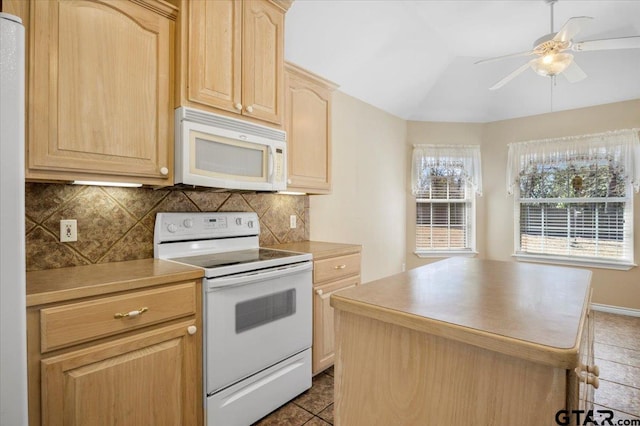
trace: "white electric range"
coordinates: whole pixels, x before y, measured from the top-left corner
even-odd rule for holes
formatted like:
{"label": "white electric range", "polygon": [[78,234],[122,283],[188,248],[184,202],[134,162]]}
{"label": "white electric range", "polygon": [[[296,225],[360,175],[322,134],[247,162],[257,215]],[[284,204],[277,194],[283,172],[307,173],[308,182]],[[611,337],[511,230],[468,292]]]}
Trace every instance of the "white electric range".
{"label": "white electric range", "polygon": [[203,281],[204,372],[206,417],[208,425],[249,425],[293,398],[311,386],[312,301],[311,254],[259,248],[260,225],[256,213],[199,213],[157,213],[154,236],[154,257],[204,268],[205,274]]}

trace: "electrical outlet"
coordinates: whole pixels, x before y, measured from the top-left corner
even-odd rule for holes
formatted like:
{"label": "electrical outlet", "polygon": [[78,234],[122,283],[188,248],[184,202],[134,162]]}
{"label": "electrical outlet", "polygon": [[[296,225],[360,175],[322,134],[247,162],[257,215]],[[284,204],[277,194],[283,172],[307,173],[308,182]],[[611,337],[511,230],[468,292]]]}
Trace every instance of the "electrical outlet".
{"label": "electrical outlet", "polygon": [[295,215],[290,215],[290,228],[292,228],[292,229],[297,227],[297,216]]}
{"label": "electrical outlet", "polygon": [[60,242],[73,242],[77,241],[77,220],[60,220]]}

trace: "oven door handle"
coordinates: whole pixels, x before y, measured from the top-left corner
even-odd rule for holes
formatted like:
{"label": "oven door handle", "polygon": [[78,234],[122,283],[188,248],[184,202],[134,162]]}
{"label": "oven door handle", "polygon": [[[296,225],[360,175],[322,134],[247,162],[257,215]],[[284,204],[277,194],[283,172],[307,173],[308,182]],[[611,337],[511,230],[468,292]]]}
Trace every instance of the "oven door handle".
{"label": "oven door handle", "polygon": [[294,264],[292,265],[280,266],[269,269],[235,275],[226,277],[212,278],[206,280],[206,286],[207,290],[219,290],[224,287],[243,285],[265,280],[272,278],[285,276],[307,271],[312,269],[312,261]]}

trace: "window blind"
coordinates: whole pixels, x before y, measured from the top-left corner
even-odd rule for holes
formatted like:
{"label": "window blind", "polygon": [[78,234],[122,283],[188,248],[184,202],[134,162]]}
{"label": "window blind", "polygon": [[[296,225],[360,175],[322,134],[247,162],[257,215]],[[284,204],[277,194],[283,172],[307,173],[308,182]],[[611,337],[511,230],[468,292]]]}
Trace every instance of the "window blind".
{"label": "window blind", "polygon": [[428,191],[422,192],[420,198],[416,198],[416,250],[420,251],[443,250],[470,250],[471,245],[472,211],[472,201],[470,197],[472,190],[464,180],[448,177],[432,178]]}
{"label": "window blind", "polygon": [[507,175],[508,192],[515,191],[516,254],[544,256],[621,264],[633,264],[633,190],[638,190],[640,174],[640,145],[637,128],[587,135],[509,144]]}

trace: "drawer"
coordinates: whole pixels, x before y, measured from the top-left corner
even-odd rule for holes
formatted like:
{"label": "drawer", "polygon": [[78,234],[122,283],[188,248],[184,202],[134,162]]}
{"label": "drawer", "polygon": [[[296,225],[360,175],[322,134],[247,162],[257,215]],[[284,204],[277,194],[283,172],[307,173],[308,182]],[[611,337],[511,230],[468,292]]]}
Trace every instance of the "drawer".
{"label": "drawer", "polygon": [[360,274],[361,262],[361,257],[360,253],[353,254],[314,261],[313,281],[315,285],[325,282],[350,276]]}
{"label": "drawer", "polygon": [[[136,291],[121,295],[101,298],[88,301],[41,309],[40,313],[41,331],[41,352],[45,352],[83,342],[93,340],[181,317],[196,314],[196,281],[182,284],[147,290]],[[118,316],[142,309],[147,308],[144,312],[137,315]]]}

